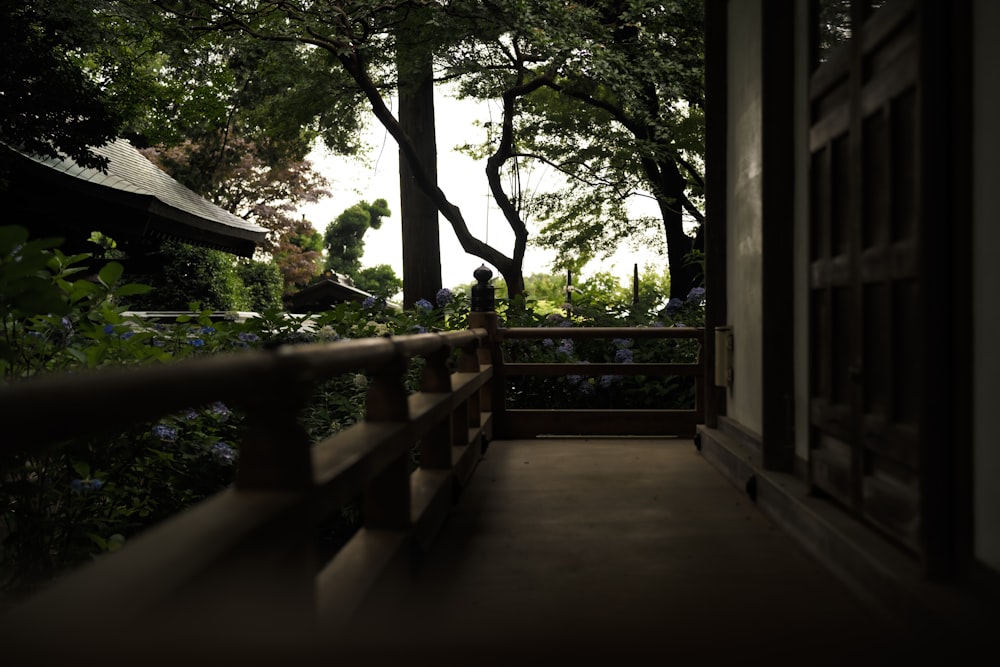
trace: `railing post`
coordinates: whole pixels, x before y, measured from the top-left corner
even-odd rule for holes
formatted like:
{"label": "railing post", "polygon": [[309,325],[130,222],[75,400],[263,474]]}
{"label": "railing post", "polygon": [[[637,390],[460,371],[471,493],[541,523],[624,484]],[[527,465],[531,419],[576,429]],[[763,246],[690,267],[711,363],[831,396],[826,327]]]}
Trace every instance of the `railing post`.
{"label": "railing post", "polygon": [[[452,466],[451,449],[451,439],[454,416],[450,419],[437,424],[420,442],[420,468],[425,469],[449,470]],[[447,366],[451,351],[449,346],[443,345],[440,349],[426,357],[426,363],[422,373],[421,392],[434,393],[451,393],[451,374]]]}
{"label": "railing post", "polygon": [[[404,451],[379,474],[369,482],[363,493],[363,519],[366,528],[398,530],[408,528],[410,523],[409,451]],[[409,422],[409,409],[407,395],[402,379],[407,369],[407,360],[398,353],[390,361],[373,373],[374,377],[367,394],[365,420],[370,423],[391,422]]]}
{"label": "railing post", "polygon": [[474,273],[477,283],[472,289],[471,310],[469,317],[469,328],[484,328],[490,333],[478,349],[479,363],[492,365],[493,373],[492,380],[482,390],[480,396],[482,409],[493,412],[494,434],[503,432],[505,408],[506,381],[503,372],[503,363],[499,332],[499,320],[495,311],[494,288],[488,283],[494,273],[484,263]]}

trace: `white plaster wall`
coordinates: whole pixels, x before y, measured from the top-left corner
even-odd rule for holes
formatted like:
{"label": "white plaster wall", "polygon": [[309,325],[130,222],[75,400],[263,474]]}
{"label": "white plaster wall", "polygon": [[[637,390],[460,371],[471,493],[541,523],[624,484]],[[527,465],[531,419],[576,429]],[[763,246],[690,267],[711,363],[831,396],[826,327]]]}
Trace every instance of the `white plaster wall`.
{"label": "white plaster wall", "polygon": [[762,161],[761,50],[761,0],[736,0],[729,3],[728,68],[729,117],[727,131],[727,199],[726,226],[728,324],[733,327],[733,383],[728,396],[727,415],[758,435],[762,432],[762,328],[761,324],[762,244],[762,192],[761,181]]}
{"label": "white plaster wall", "polygon": [[974,367],[974,551],[977,558],[992,569],[1000,571],[1000,421],[997,416],[1000,400],[1000,264],[1000,183],[1000,90],[997,84],[997,73],[1000,66],[1000,43],[996,38],[996,29],[1000,27],[1000,4],[994,0],[975,0],[973,4],[974,46],[973,85],[973,130],[975,138],[973,145],[973,307]]}
{"label": "white plaster wall", "polygon": [[809,21],[807,4],[799,1],[795,6],[796,10],[795,23],[795,144],[794,236],[793,241],[794,263],[793,267],[794,285],[793,303],[794,315],[794,441],[795,454],[798,458],[807,459],[809,450],[809,317],[808,308],[809,286],[809,151],[808,140],[809,118],[808,102],[809,50]]}

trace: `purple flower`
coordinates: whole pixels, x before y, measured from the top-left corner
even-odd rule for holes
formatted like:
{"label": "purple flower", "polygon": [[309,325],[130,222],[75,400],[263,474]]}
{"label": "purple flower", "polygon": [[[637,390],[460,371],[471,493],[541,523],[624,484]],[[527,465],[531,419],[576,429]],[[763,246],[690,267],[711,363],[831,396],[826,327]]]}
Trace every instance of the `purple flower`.
{"label": "purple flower", "polygon": [[235,458],[235,453],[232,447],[222,442],[217,442],[211,446],[210,451],[211,454],[219,464],[229,465],[233,463]]}
{"label": "purple flower", "polygon": [[438,290],[435,296],[435,300],[438,306],[442,308],[449,304],[453,301],[453,296],[451,291],[447,288],[443,288]]}
{"label": "purple flower", "polygon": [[197,411],[191,408],[187,408],[179,412],[177,416],[182,419],[189,421],[195,419],[199,416]]}
{"label": "purple flower", "polygon": [[381,300],[373,296],[368,296],[362,303],[362,307],[366,309],[380,309],[384,305]]}
{"label": "purple flower", "polygon": [[238,336],[239,340],[246,342],[255,342],[260,340],[259,336],[253,333],[249,332],[241,332]]}
{"label": "purple flower", "polygon": [[617,349],[615,355],[615,363],[633,363],[633,351],[627,348]]}
{"label": "purple flower", "polygon": [[577,387],[579,394],[585,396],[593,394],[595,390],[593,385],[589,382],[582,382],[577,385]]}
{"label": "purple flower", "polygon": [[548,339],[543,339],[542,343],[543,347],[550,348],[554,347],[555,343],[553,339],[550,339],[546,338]]}
{"label": "purple flower", "polygon": [[83,492],[100,490],[103,485],[103,481],[99,479],[80,479],[79,478],[71,480],[70,484],[71,488],[74,492]]}
{"label": "purple flower", "polygon": [[434,309],[434,305],[425,299],[421,299],[415,302],[415,307],[426,312],[428,312]]}
{"label": "purple flower", "polygon": [[223,402],[213,402],[209,408],[210,412],[222,421],[227,421],[231,414],[230,410]]}
{"label": "purple flower", "polygon": [[562,354],[569,356],[573,354],[574,350],[573,340],[569,339],[563,339],[560,345],[556,348],[556,352]]}
{"label": "purple flower", "polygon": [[617,382],[622,379],[622,375],[602,375],[599,384],[606,389],[612,385],[612,383]]}
{"label": "purple flower", "polygon": [[176,441],[178,432],[177,429],[164,424],[158,424],[152,427],[151,433],[154,437],[163,442],[172,443]]}
{"label": "purple flower", "polygon": [[686,300],[688,304],[700,305],[704,302],[705,296],[705,287],[695,287],[690,290]]}
{"label": "purple flower", "polygon": [[665,308],[666,313],[668,316],[672,316],[676,314],[685,303],[678,298],[670,298]]}

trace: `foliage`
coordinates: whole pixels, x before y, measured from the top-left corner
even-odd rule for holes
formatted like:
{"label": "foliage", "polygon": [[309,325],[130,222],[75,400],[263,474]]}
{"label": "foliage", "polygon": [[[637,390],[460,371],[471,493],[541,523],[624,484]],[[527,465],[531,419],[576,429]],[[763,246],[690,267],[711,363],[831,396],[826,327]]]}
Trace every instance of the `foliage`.
{"label": "foliage", "polygon": [[[389,307],[384,299],[373,297],[361,304],[345,302],[314,316],[291,316],[273,307],[245,322],[211,320],[211,311],[195,304],[194,311],[171,325],[123,317],[124,301],[146,291],[146,287],[122,282],[123,265],[112,261],[87,272],[88,256],[65,257],[52,239],[30,240],[22,228],[0,228],[0,356],[5,380],[11,383],[38,374],[108,366],[158,363],[244,349],[462,329],[468,326],[469,295],[445,289],[405,310]],[[0,458],[0,570],[5,588],[13,595],[27,593],[68,569],[120,547],[153,524],[230,485],[238,458],[243,416],[238,406],[199,404],[130,429],[71,442],[57,452],[25,456],[6,452]],[[538,312],[521,295],[498,301],[498,313],[506,326],[552,326],[552,338],[543,342],[511,341],[504,350],[509,359],[525,361],[604,361],[619,363],[694,359],[693,341],[616,340],[569,344],[557,335],[561,326],[700,326],[705,291],[693,291],[686,301],[673,300],[658,313],[651,302],[642,308],[602,301],[598,286],[608,278],[597,276],[581,282],[569,315]],[[694,388],[676,379],[661,383],[625,376],[580,377],[541,381],[522,379],[510,385],[509,404],[539,407],[657,407],[686,405]],[[364,373],[349,373],[319,383],[302,413],[301,421],[314,442],[362,420],[369,377]],[[358,527],[358,504],[349,502],[321,534],[321,546],[332,551]],[[409,392],[419,390],[421,361],[412,363],[404,382]]]}
{"label": "foliage", "polygon": [[255,312],[281,307],[282,303],[283,286],[282,275],[278,267],[272,263],[249,260],[243,260],[236,264],[237,276],[243,286],[243,293],[247,301],[248,310]]}
{"label": "foliage", "polygon": [[283,296],[288,296],[311,283],[320,272],[323,244],[322,235],[304,218],[292,222],[285,235],[278,239],[273,256],[274,262],[280,271],[283,288]]}
{"label": "foliage", "polygon": [[[80,55],[93,49],[107,35],[92,9],[94,3],[84,0],[64,0],[60,2],[20,2],[16,0],[0,0],[0,24],[4,27],[0,44],[0,142],[35,154],[52,157],[66,154],[85,166],[102,167],[106,162],[90,151],[88,147],[102,145],[116,137],[121,123],[120,113],[98,81],[84,72]],[[4,166],[0,162],[0,176]]]}
{"label": "foliage", "polygon": [[402,291],[403,283],[390,265],[384,264],[362,268],[354,274],[354,282],[356,287],[370,294],[389,300],[394,299]]}
{"label": "foliage", "polygon": [[199,302],[205,309],[221,311],[250,311],[250,301],[244,290],[244,285],[237,270],[235,257],[227,253],[174,241],[166,241],[161,245],[159,269],[147,275],[137,276],[138,279],[154,288],[150,293],[132,298],[129,303],[132,310],[186,310],[191,301]]}
{"label": "foliage", "polygon": [[[567,3],[549,0],[525,2],[491,2],[489,16],[499,26],[488,41],[479,32],[444,55],[446,77],[459,78],[462,95],[482,99],[517,100],[513,120],[505,116],[502,124],[485,126],[487,145],[506,140],[511,147],[505,166],[515,183],[516,205],[546,223],[537,241],[558,250],[562,268],[578,267],[592,257],[608,253],[625,240],[639,237],[644,242],[658,225],[666,242],[675,296],[682,296],[698,284],[692,268],[684,264],[683,257],[700,245],[703,135],[702,39],[703,3],[696,0],[679,0],[669,3],[640,0]],[[520,191],[520,175],[533,165],[551,166],[566,178],[566,187],[553,192],[533,193]],[[653,197],[660,216],[630,218],[625,203],[639,196]],[[689,236],[685,226],[696,228],[695,237]]]}
{"label": "foliage", "polygon": [[[530,308],[508,306],[505,310],[507,326],[552,327],[553,335],[539,344],[532,340],[510,340],[504,344],[505,359],[512,362],[605,363],[695,363],[699,346],[695,340],[655,339],[574,340],[559,337],[559,329],[566,327],[660,327],[667,326],[702,327],[704,322],[704,288],[693,288],[685,300],[671,298],[664,308],[654,311],[656,300],[637,308],[630,301],[611,301],[600,298],[600,293],[592,290],[593,284],[606,283],[610,276],[598,274],[591,280],[591,289],[581,291],[566,314],[555,311],[545,314]],[[671,376],[656,378],[639,375],[592,375],[581,374],[555,378],[535,377],[512,377],[508,379],[507,406],[554,409],[575,408],[690,408],[694,406],[696,388],[693,378]]]}
{"label": "foliage", "polygon": [[391,212],[385,199],[377,199],[371,203],[362,201],[345,210],[327,226],[324,237],[324,246],[327,252],[325,268],[344,275],[355,276],[361,269],[360,261],[364,251],[364,236],[368,229],[380,229],[383,218],[391,216]]}

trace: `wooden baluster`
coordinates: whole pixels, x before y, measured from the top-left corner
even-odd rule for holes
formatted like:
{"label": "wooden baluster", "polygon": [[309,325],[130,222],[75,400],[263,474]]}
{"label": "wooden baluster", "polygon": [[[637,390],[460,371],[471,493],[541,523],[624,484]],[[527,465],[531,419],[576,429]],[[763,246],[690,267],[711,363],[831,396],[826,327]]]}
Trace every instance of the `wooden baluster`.
{"label": "wooden baluster", "polygon": [[[365,527],[377,529],[406,529],[410,524],[409,451],[402,451],[376,476],[367,485],[363,494],[363,517]],[[398,353],[393,359],[375,371],[367,394],[365,420],[370,423],[397,422],[407,423],[409,419],[409,410],[406,390],[403,384],[403,377],[407,370],[407,359]]]}
{"label": "wooden baluster", "polygon": [[[452,465],[450,423],[454,422],[453,418],[448,421],[443,421],[436,425],[420,442],[420,466],[424,469],[450,469]],[[421,391],[429,393],[451,393],[451,373],[448,367],[448,362],[452,348],[443,345],[438,351],[427,356],[422,375]]]}

